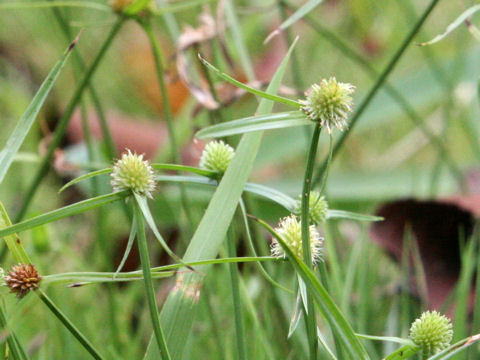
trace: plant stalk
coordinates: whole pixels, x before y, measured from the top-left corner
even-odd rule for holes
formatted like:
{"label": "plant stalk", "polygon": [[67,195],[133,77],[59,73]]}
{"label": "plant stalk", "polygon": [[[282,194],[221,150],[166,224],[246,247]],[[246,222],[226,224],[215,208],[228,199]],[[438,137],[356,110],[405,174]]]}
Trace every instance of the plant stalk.
{"label": "plant stalk", "polygon": [[[163,108],[170,140],[171,154],[174,163],[180,164],[181,162],[174,126],[173,116],[168,97],[168,94],[164,76],[164,56],[152,30],[149,20],[139,22],[144,30],[149,40],[154,59],[157,78],[160,88],[162,99]],[[193,222],[193,216],[190,210],[186,189],[183,184],[179,184],[181,203],[189,225],[188,228],[192,230]]]}
{"label": "plant stalk", "polygon": [[79,331],[76,327],[68,318],[42,290],[38,289],[36,292],[40,298],[44,303],[51,311],[62,323],[68,330],[93,357],[98,360],[104,359],[85,336]]}
{"label": "plant stalk", "polygon": [[[320,125],[316,124],[312,137],[310,147],[304,178],[301,200],[301,222],[302,244],[304,261],[309,268],[312,268],[312,263],[310,242],[309,221],[309,203],[313,172],[321,129]],[[310,293],[307,293],[307,308],[305,312],[305,318],[307,326],[307,332],[309,340],[310,353],[310,357],[312,360],[317,358],[318,348],[318,344],[316,330],[315,309],[313,301],[313,298]]]}
{"label": "plant stalk", "polygon": [[111,29],[106,39],[102,45],[93,62],[88,69],[81,81],[78,85],[73,95],[57,125],[50,144],[43,159],[27,192],[27,194],[20,210],[15,218],[15,222],[21,221],[25,215],[32,200],[42,180],[47,173],[56,148],[60,145],[66,131],[68,124],[73,113],[80,100],[85,89],[89,83],[105,54],[124,22],[124,18],[120,17]]}
{"label": "plant stalk", "polygon": [[[246,358],[245,330],[243,317],[242,304],[240,297],[239,284],[239,275],[238,264],[231,263],[229,265],[232,293],[234,313],[236,334],[236,338],[238,354],[238,360],[245,360]],[[229,228],[227,241],[228,253],[230,257],[236,257],[236,248],[235,239],[232,227]]]}
{"label": "plant stalk", "polygon": [[155,293],[152,280],[152,276],[150,268],[150,262],[145,230],[143,215],[139,205],[135,199],[131,199],[135,201],[134,206],[134,217],[137,224],[137,243],[139,251],[147,299],[152,323],[156,340],[161,357],[164,360],[170,360],[170,356],[167,347],[163,332],[160,324],[158,308],[156,302]]}

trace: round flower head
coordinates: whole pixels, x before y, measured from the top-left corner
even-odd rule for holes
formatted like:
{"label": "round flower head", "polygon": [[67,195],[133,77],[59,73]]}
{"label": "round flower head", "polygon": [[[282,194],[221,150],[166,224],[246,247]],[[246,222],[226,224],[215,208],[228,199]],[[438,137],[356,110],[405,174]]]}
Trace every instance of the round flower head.
{"label": "round flower head", "polygon": [[137,194],[152,198],[152,193],[155,189],[155,184],[156,186],[153,170],[148,161],[143,160],[143,155],[138,155],[127,149],[127,153],[122,154],[122,158],[115,162],[111,176],[111,184],[114,190],[117,191],[130,190]]}
{"label": "round flower head", "polygon": [[[280,220],[279,226],[275,230],[284,240],[292,252],[298,257],[303,258],[303,251],[301,229],[301,222],[297,220],[296,215],[291,215]],[[312,261],[314,265],[320,260],[323,246],[323,239],[319,234],[314,225],[309,226],[310,238],[310,242]],[[271,247],[271,252],[272,256],[285,259],[286,255],[280,243],[274,237]]]}
{"label": "round flower head", "polygon": [[453,336],[453,333],[451,321],[446,317],[435,311],[427,311],[422,314],[420,318],[414,321],[410,329],[410,337],[413,342],[422,348],[424,355],[429,356],[436,354],[449,346]]}
{"label": "round flower head", "polygon": [[[328,210],[328,204],[324,197],[320,195],[320,193],[316,191],[311,191],[309,199],[309,220],[311,224],[317,225],[322,222],[326,221]],[[300,200],[297,201],[295,212],[299,216],[301,212],[301,194],[300,196]]]}
{"label": "round flower head", "polygon": [[41,278],[35,268],[33,264],[19,264],[12,267],[12,268],[4,278],[5,283],[10,289],[10,293],[15,293],[18,298],[22,298],[26,295],[31,291],[37,289]]}
{"label": "round flower head", "polygon": [[220,174],[224,174],[234,156],[235,152],[233,148],[227,144],[222,141],[213,141],[208,143],[202,153],[200,161],[200,167],[209,170],[214,171]]}
{"label": "round flower head", "polygon": [[348,113],[352,111],[353,100],[351,95],[354,91],[355,87],[348,83],[337,82],[334,76],[328,79],[322,79],[320,84],[314,84],[306,93],[306,99],[299,101],[302,105],[301,109],[311,120],[318,123],[327,129],[330,134],[334,128],[341,130],[347,128],[347,119]]}

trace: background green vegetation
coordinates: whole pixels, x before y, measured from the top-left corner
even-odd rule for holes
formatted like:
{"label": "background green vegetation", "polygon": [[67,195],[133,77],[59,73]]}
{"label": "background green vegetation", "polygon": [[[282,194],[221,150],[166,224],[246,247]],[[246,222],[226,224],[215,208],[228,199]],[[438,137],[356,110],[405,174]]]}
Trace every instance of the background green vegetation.
{"label": "background green vegetation", "polygon": [[[326,1],[265,46],[262,41],[290,13],[282,1],[234,1],[234,7],[241,26],[225,30],[226,46],[235,66],[228,69],[215,39],[198,48],[221,69],[245,80],[240,61],[242,50],[237,47],[236,30],[241,30],[250,57],[259,78],[270,79],[295,35],[300,36],[281,83],[301,93],[313,83],[330,76],[356,85],[355,104],[361,103],[430,1],[392,1],[354,0],[346,1]],[[326,193],[331,208],[373,213],[380,202],[403,197],[433,198],[462,192],[437,146],[429,141],[383,87],[362,114],[331,167]],[[424,48],[414,44],[432,39],[474,2],[440,1],[386,81],[404,97],[427,128],[439,137],[451,160],[463,173],[477,166],[480,158],[477,85],[480,73],[478,44],[463,25],[440,43]],[[357,333],[406,337],[411,322],[425,309],[424,300],[408,296],[406,265],[396,263],[368,238],[368,223],[332,220],[320,228],[327,240],[325,258],[328,276],[321,279]],[[51,9],[2,9],[0,1],[0,144],[2,148],[39,86],[72,39],[64,36]],[[45,291],[108,359],[140,359],[145,352],[152,330],[142,281],[123,285],[96,284],[75,288],[52,284]],[[102,208],[78,215],[22,233],[21,240],[42,275],[76,271],[114,271],[121,258],[130,226],[120,202]],[[288,341],[286,337],[296,297],[274,287],[262,277],[255,263],[240,265],[240,295],[243,305],[248,359],[307,359],[308,345],[303,323]],[[137,77],[156,81],[147,37],[135,21],[126,21],[91,81],[105,109],[122,113],[141,122],[165,123],[164,112],[147,98]],[[186,343],[185,359],[236,359],[237,349],[229,265],[215,265],[207,275],[190,337],[181,340]],[[63,70],[20,151],[24,158],[14,162],[0,187],[0,199],[14,221],[38,166],[45,126],[53,129],[77,85],[73,55]],[[2,288],[1,293],[10,327],[33,359],[83,359],[89,356],[34,295],[19,302]],[[268,185],[297,198],[301,190],[310,130],[300,127],[266,132],[248,180]],[[177,184],[162,183],[150,204],[157,226],[176,253],[182,255],[214,191],[198,186],[188,186],[188,197],[195,227],[190,228],[181,209],[180,194]],[[116,19],[116,15],[90,9],[60,7],[60,12],[74,35],[82,28],[86,28],[76,48],[89,65]],[[25,219],[95,195],[88,181],[59,195],[56,191],[70,178],[52,168],[40,185]],[[210,124],[212,111],[195,111],[197,102],[190,96],[173,116],[179,149],[190,144],[197,130]],[[254,96],[247,95],[212,115],[223,122],[253,115],[258,103]],[[288,212],[270,201],[249,197],[252,213],[273,225]],[[156,16],[153,21],[154,33],[167,57],[175,53],[176,36],[172,36],[164,17]],[[269,273],[282,284],[293,289],[296,277],[289,262],[266,263]],[[197,26],[201,5],[168,16],[170,24]],[[460,303],[456,340],[480,331],[479,322],[468,325],[465,302]],[[464,295],[474,270],[475,251],[465,248],[463,287],[456,293],[459,299]],[[88,164],[86,145],[62,143],[67,158]],[[373,360],[395,350],[397,344],[363,341]],[[249,255],[243,228],[237,217],[233,230],[239,256]],[[269,235],[252,223],[255,244],[261,255],[268,255]],[[162,305],[174,283],[172,279],[155,280],[158,303]],[[153,267],[171,261],[152,240],[150,249]],[[318,168],[328,152],[328,136],[320,137]],[[173,162],[165,144],[155,156],[154,162]],[[99,161],[108,167],[113,161],[103,156],[103,144],[95,143]],[[111,192],[107,177],[99,178],[99,194]],[[203,7],[215,15],[218,4],[214,0]],[[9,254],[2,259],[2,266],[8,269],[14,260]],[[475,349],[468,354],[470,360],[479,358]],[[273,111],[287,111],[285,106],[276,104]],[[86,107],[94,109],[89,97],[85,96]],[[131,271],[141,267],[134,257]],[[303,3],[291,1],[293,9]],[[232,137],[231,142],[235,145],[240,137]]]}

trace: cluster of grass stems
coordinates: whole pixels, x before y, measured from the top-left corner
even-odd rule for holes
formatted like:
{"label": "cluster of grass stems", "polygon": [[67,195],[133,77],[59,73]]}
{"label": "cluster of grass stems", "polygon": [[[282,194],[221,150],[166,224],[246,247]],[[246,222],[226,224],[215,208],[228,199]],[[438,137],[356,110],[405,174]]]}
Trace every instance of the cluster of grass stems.
{"label": "cluster of grass stems", "polygon": [[[426,308],[425,291],[421,291],[420,302],[410,297],[408,280],[389,303],[377,304],[375,281],[381,283],[384,279],[370,263],[381,251],[370,245],[365,233],[353,244],[341,243],[348,247],[344,263],[339,258],[340,245],[334,239],[339,237],[337,218],[353,221],[377,221],[375,217],[331,209],[323,226],[325,237],[325,254],[317,267],[312,264],[309,242],[309,195],[314,188],[325,194],[329,167],[369,105],[382,88],[400,105],[409,119],[423,131],[462,188],[461,172],[449,155],[442,141],[423,124],[420,117],[400,92],[387,79],[439,1],[432,0],[411,29],[380,74],[349,45],[314,19],[310,13],[321,1],[309,1],[298,9],[287,0],[279,0],[279,7],[285,18],[280,29],[290,43],[290,48],[265,91],[252,88],[235,80],[216,67],[224,61],[216,50],[211,63],[200,56],[198,62],[215,98],[215,81],[223,80],[254,94],[259,102],[255,114],[245,118],[223,122],[228,107],[209,111],[212,125],[196,133],[199,138],[221,137],[232,141],[232,135],[241,135],[234,157],[225,174],[180,164],[180,147],[168,98],[165,74],[165,58],[155,32],[155,21],[165,20],[175,43],[179,35],[172,13],[201,4],[206,1],[190,1],[169,5],[159,1],[156,13],[144,14],[148,1],[136,0],[116,17],[94,58],[87,63],[75,47],[81,40],[80,36],[70,45],[40,87],[0,154],[0,185],[5,178],[54,83],[71,56],[75,71],[75,89],[61,116],[25,194],[19,194],[22,201],[13,223],[2,204],[0,237],[5,239],[2,263],[37,264],[39,260],[28,256],[22,240],[22,232],[87,212],[96,213],[95,241],[102,266],[98,271],[43,274],[40,288],[12,306],[4,305],[9,294],[1,293],[0,324],[2,331],[0,353],[11,359],[26,359],[30,357],[20,333],[26,324],[19,319],[23,311],[36,305],[35,295],[66,330],[58,330],[60,338],[50,340],[54,359],[73,348],[71,358],[86,358],[88,352],[95,359],[141,358],[152,359],[254,359],[379,359],[400,360],[420,356],[422,349],[408,338],[409,325]],[[157,202],[127,190],[105,194],[103,185],[112,168],[97,169],[71,181],[61,190],[88,180],[92,196],[85,200],[25,219],[33,200],[48,172],[56,149],[60,146],[74,110],[80,107],[90,164],[99,164],[87,119],[87,98],[91,101],[100,121],[103,137],[103,157],[113,162],[117,156],[101,100],[91,81],[96,71],[124,24],[137,21],[151,45],[169,135],[171,163],[153,164],[158,183],[177,183],[181,205],[177,217],[181,231],[179,245],[173,251],[162,237],[150,208]],[[299,88],[302,84],[296,69],[297,57],[289,26],[302,18],[315,32],[356,63],[374,80],[374,84],[359,103],[349,121],[349,128],[336,139],[304,116],[297,101],[276,95],[290,64]],[[304,167],[300,217],[302,225],[303,259],[292,252],[281,236],[256,213],[256,199],[261,197],[291,212],[295,211],[296,200],[275,189],[247,182],[262,140],[262,131],[303,125],[310,140]],[[468,334],[480,331],[480,300],[476,302],[471,325],[468,314],[470,287],[477,271],[476,300],[480,293],[480,245],[475,231],[471,239],[466,239],[462,251],[462,269],[457,287],[449,301],[455,305],[454,345],[428,359],[464,358],[465,354],[477,359],[480,353],[474,344],[479,338]],[[62,34],[69,40],[76,37],[62,11],[62,7],[82,7],[97,11],[111,11],[109,7],[95,2],[40,1],[0,4],[0,11],[16,8],[50,8]],[[107,227],[108,215],[113,203],[118,217],[130,224],[130,234],[125,254],[117,271],[110,268],[113,248]],[[223,6],[242,70],[249,81],[256,80],[233,1],[225,0]],[[75,301],[76,294],[98,286],[107,302],[92,300],[81,316],[88,319],[76,325],[77,317],[60,310],[69,301]],[[203,214],[190,203],[191,185],[212,189],[207,209]],[[423,269],[413,240],[406,239],[405,258],[413,258],[416,281],[425,290]],[[269,254],[264,238],[266,233],[278,240],[287,255],[286,261],[257,253]],[[127,272],[120,271],[136,241],[142,270]],[[320,136],[329,136],[330,146],[321,165],[316,164]],[[163,279],[173,279],[166,299],[160,307],[156,292]],[[150,259],[162,249],[174,264],[152,267]],[[58,284],[69,284],[62,297],[46,295]],[[129,311],[136,313],[138,338],[125,318]],[[140,284],[127,296],[115,283]],[[400,266],[402,279],[410,277],[409,262],[405,260]],[[275,101],[290,110],[282,113],[272,112]],[[159,242],[147,242],[147,228]],[[247,248],[248,256],[237,256],[238,248]],[[145,335],[152,329],[154,333],[147,344]],[[197,54],[192,52],[190,61],[197,61]],[[92,325],[92,318],[103,316]],[[224,326],[232,320],[233,328]],[[195,329],[196,322],[205,328]],[[361,335],[367,333],[389,336]]]}

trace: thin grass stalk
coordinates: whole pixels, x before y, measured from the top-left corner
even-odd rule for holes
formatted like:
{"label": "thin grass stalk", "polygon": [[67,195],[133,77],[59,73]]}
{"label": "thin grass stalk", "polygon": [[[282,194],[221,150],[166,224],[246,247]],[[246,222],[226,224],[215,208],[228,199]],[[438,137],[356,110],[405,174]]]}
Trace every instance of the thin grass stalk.
{"label": "thin grass stalk", "polygon": [[[346,56],[359,65],[373,80],[377,80],[379,75],[367,59],[366,59],[348,44],[327,28],[317,22],[308,14],[304,18],[307,24]],[[398,105],[404,112],[407,117],[417,126],[432,143],[436,147],[439,154],[439,158],[443,161],[453,163],[449,156],[445,160],[443,154],[447,152],[440,138],[424,125],[421,116],[415,110],[407,99],[391,84],[387,80],[383,86],[386,92]],[[460,173],[455,171],[455,165],[449,165],[450,170],[455,177]],[[315,177],[315,184],[319,181],[318,177]],[[292,9],[294,9],[292,5],[287,5]],[[459,183],[461,183],[460,179],[459,177]]]}
{"label": "thin grass stalk", "polygon": [[[107,154],[110,159],[116,158],[116,152],[115,147],[108,125],[104,111],[95,88],[92,83],[88,83],[88,89],[99,119]],[[59,8],[52,8],[52,12],[62,32],[67,40],[72,38],[71,28],[70,27]],[[73,55],[73,57],[79,72],[83,72],[86,67],[85,61],[77,50]]]}
{"label": "thin grass stalk", "polygon": [[221,360],[225,360],[225,351],[223,341],[218,330],[221,329],[217,320],[217,316],[212,306],[211,302],[211,298],[210,289],[207,282],[203,285],[204,301],[208,316],[211,323],[211,329],[213,336],[213,341],[217,347],[218,355]]}
{"label": "thin grass stalk", "polygon": [[[239,283],[239,276],[238,264],[230,263],[229,267],[233,304],[235,324],[235,330],[238,355],[238,360],[245,360],[246,358],[245,328],[243,315],[242,302],[240,298]],[[230,257],[236,257],[236,243],[233,228],[230,227],[227,238],[227,249]]]}
{"label": "thin grass stalk", "polygon": [[51,311],[62,323],[69,331],[80,343],[92,356],[95,359],[99,360],[104,359],[100,354],[90,342],[76,327],[68,318],[42,290],[38,289],[37,291],[38,295],[43,302]]}
{"label": "thin grass stalk", "polygon": [[[439,0],[432,0],[430,4],[416,23],[400,46],[367,95],[361,103],[353,116],[348,129],[340,137],[336,143],[333,152],[333,159],[336,156],[361,116],[378,92],[383,86],[390,75],[405,52],[408,46],[419,31],[428,17],[439,2]],[[452,161],[448,160],[448,164],[462,188],[464,187],[461,172]],[[435,143],[447,161],[448,154],[444,148],[442,142],[434,136],[433,138],[428,130],[427,136],[429,136],[430,140]],[[327,160],[326,159],[314,177],[314,184],[318,183],[326,169]],[[424,124],[421,130],[425,132]]]}
{"label": "thin grass stalk", "polygon": [[[317,123],[312,136],[307,163],[304,178],[301,201],[301,222],[302,244],[304,261],[309,268],[312,268],[312,263],[310,243],[310,233],[309,228],[310,224],[309,219],[309,203],[313,172],[318,146],[319,139],[321,131],[321,126]],[[316,320],[314,303],[311,294],[307,293],[307,308],[305,312],[305,318],[307,326],[307,332],[309,340],[310,356],[311,359],[317,359],[318,345],[316,330]]]}
{"label": "thin grass stalk", "polygon": [[[254,257],[258,257],[257,252],[255,249],[252,238],[249,224],[247,216],[247,212],[245,204],[242,198],[239,203],[241,212],[241,216],[244,226],[245,230],[245,234],[247,241],[247,245],[250,251]],[[294,293],[287,288],[283,286],[277,282],[269,275],[264,266],[260,262],[256,262],[257,265],[264,278],[274,286],[279,288],[292,294]]]}
{"label": "thin grass stalk", "polygon": [[330,167],[332,161],[333,149],[333,138],[332,134],[329,134],[329,150],[325,172],[322,178],[322,180],[319,192],[321,196],[324,192],[328,178]]}
{"label": "thin grass stalk", "polygon": [[145,231],[144,221],[142,212],[137,202],[135,200],[134,207],[134,216],[137,226],[137,242],[141,263],[147,299],[151,319],[158,348],[160,352],[160,355],[163,360],[170,360],[170,356],[167,347],[162,329],[160,323],[158,309],[151,275],[149,254]]}
{"label": "thin grass stalk", "polygon": [[42,180],[47,173],[55,150],[60,144],[63,138],[72,114],[82,97],[83,92],[89,83],[105,54],[124,22],[124,18],[120,17],[113,26],[110,31],[95,58],[77,87],[73,95],[57,125],[50,144],[46,153],[40,165],[28,190],[21,208],[16,217],[14,222],[19,222],[25,215],[32,200]]}
{"label": "thin grass stalk", "polygon": [[[171,154],[174,163],[180,164],[181,162],[174,126],[173,116],[170,105],[164,77],[164,59],[163,54],[153,32],[150,21],[148,20],[141,21],[140,24],[144,30],[149,40],[154,60],[157,78],[160,88],[163,108],[170,140]],[[182,206],[186,216],[190,230],[194,224],[193,217],[190,211],[190,207],[185,186],[180,183],[179,187]]]}
{"label": "thin grass stalk", "polygon": [[[25,352],[21,344],[13,331],[9,329],[3,305],[0,305],[0,325],[3,332],[8,332],[6,340],[7,345],[8,343],[8,348],[13,360],[28,360],[28,356]],[[5,357],[7,359],[6,354]]]}

